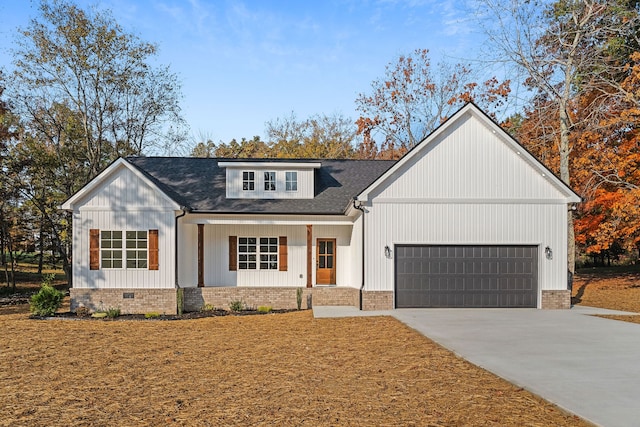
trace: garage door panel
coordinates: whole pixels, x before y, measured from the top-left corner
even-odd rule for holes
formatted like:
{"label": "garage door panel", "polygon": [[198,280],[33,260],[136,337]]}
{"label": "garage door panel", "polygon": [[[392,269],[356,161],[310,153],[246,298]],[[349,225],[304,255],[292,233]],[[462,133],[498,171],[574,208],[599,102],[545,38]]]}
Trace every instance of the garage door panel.
{"label": "garage door panel", "polygon": [[396,307],[537,307],[537,246],[461,246],[396,246]]}

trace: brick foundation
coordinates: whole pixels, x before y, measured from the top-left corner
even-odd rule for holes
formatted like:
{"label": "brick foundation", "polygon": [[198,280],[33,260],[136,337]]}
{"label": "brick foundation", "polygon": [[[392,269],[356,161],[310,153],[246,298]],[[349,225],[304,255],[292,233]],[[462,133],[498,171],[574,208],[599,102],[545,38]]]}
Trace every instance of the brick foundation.
{"label": "brick foundation", "polygon": [[[205,287],[201,288],[184,288],[184,311],[198,311],[206,304],[210,304],[217,308],[228,309],[231,301],[241,300],[249,307],[255,308],[262,305],[271,307],[275,309],[297,309],[297,288],[293,287]],[[336,305],[359,306],[359,289],[343,287],[319,287],[315,288],[303,288],[301,309],[310,308],[314,305],[322,306],[327,305]]]}
{"label": "brick foundation", "polygon": [[542,294],[541,309],[571,309],[571,291],[567,290],[542,290]]}
{"label": "brick foundation", "polygon": [[[71,311],[75,311],[80,306],[87,307],[91,312],[115,308],[120,308],[122,314],[142,314],[152,312],[170,315],[177,314],[176,289],[86,289],[70,288]],[[228,309],[230,301],[241,300],[249,307],[255,308],[261,305],[266,305],[276,309],[297,309],[297,287],[205,287],[203,288],[184,288],[184,311],[199,311],[206,303],[218,308]],[[344,287],[317,287],[303,289],[301,308],[306,309],[314,306],[347,306],[360,307],[360,289]],[[364,291],[362,295],[363,311],[382,310],[394,309],[394,298],[393,291]],[[541,309],[569,309],[571,305],[571,294],[569,290],[542,290]]]}
{"label": "brick foundation", "polygon": [[359,307],[359,289],[344,287],[317,287],[312,288],[313,296],[313,304],[317,306],[350,306]]}
{"label": "brick foundation", "polygon": [[71,304],[70,311],[75,312],[78,307],[83,306],[87,308],[92,312],[104,310],[111,308],[119,308],[122,314],[141,314],[153,312],[169,315],[173,315],[177,313],[177,306],[176,289],[172,288],[164,289],[88,289],[70,288],[70,294]]}
{"label": "brick foundation", "polygon": [[363,306],[362,311],[383,310],[390,310],[394,308],[394,291],[363,291],[362,302]]}

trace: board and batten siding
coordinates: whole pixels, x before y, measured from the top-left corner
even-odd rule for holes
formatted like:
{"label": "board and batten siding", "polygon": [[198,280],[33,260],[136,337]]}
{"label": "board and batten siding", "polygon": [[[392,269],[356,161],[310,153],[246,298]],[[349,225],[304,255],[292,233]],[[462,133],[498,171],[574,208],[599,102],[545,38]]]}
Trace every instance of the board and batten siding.
{"label": "board and batten siding", "polygon": [[380,200],[391,199],[411,199],[415,202],[425,199],[445,201],[455,199],[472,200],[518,200],[527,199],[533,202],[555,200],[561,202],[567,198],[547,180],[538,169],[528,163],[520,150],[514,150],[506,144],[483,123],[472,116],[468,116],[460,119],[458,126],[450,128],[422,150],[421,154],[403,165],[387,182],[381,189],[370,196]]}
{"label": "board and batten siding", "polygon": [[[227,189],[227,198],[234,199],[242,198],[255,199],[310,199],[314,197],[314,169],[305,169],[301,170],[288,168],[233,168],[229,167],[226,169]],[[243,172],[255,172],[255,191],[247,191],[243,190]],[[275,172],[276,176],[276,191],[264,191],[264,172]],[[286,172],[297,172],[297,191],[286,191]]]}
{"label": "board and batten siding", "polygon": [[[518,147],[508,144],[489,126],[469,113],[439,135],[413,157],[403,164],[369,194],[366,209],[365,289],[392,291],[394,287],[394,255],[386,259],[383,247],[401,244],[440,245],[537,245],[539,249],[539,290],[565,290],[567,286],[567,195],[547,179],[546,172],[530,164]],[[553,259],[547,260],[543,252],[547,245],[554,251]]]}
{"label": "board and batten siding", "polygon": [[[541,205],[509,204],[393,204],[389,203],[379,204],[374,203],[370,208],[366,219],[367,235],[366,260],[366,290],[393,290],[394,282],[394,257],[387,259],[384,255],[384,248],[387,244],[392,250],[396,244],[456,245],[538,245],[539,275],[539,288],[546,290],[567,288],[567,261],[566,257],[567,233],[566,221],[559,220],[566,217],[566,206],[555,204]],[[547,245],[553,250],[553,257],[550,261],[544,257],[544,249]]]}
{"label": "board and batten siding", "polygon": [[153,209],[164,208],[168,210],[172,209],[171,204],[162,194],[149,187],[144,180],[126,168],[121,168],[120,170],[105,179],[95,189],[75,203],[75,207],[86,210],[91,209],[110,210],[114,211],[132,209]]}
{"label": "board and batten siding", "polygon": [[[74,288],[139,288],[148,289],[171,288],[175,287],[174,230],[174,220],[176,213],[165,198],[127,168],[123,166],[92,191],[74,204],[73,219],[73,244],[74,250],[72,267]],[[89,234],[91,229],[115,231],[139,231],[158,230],[158,256],[159,266],[158,270],[139,269],[109,269],[89,270]]]}
{"label": "board and batten siding", "polygon": [[[306,243],[306,225],[232,224],[228,225],[204,224],[204,285],[220,287],[246,286],[283,287],[306,287],[307,250]],[[229,236],[246,237],[287,237],[288,253],[287,257],[288,267],[287,271],[271,270],[245,270],[229,271]],[[355,286],[352,282],[353,254],[350,246],[352,225],[313,225],[313,236],[312,283],[315,283],[315,265],[316,249],[315,244],[317,238],[336,238],[338,256],[336,273],[338,286]],[[179,224],[179,282],[181,287],[197,287],[197,224],[187,221]],[[203,219],[203,215],[194,215]]]}

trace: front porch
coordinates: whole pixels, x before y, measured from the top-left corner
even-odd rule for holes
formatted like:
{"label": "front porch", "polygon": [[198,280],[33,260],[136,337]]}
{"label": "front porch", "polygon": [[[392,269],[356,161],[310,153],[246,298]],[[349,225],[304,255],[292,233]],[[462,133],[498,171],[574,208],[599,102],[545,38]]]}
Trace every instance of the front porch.
{"label": "front porch", "polygon": [[[292,288],[312,288],[326,285],[359,289],[362,282],[362,253],[360,221],[348,216],[291,217],[285,216],[237,216],[192,214],[179,221],[178,244],[178,285],[183,288]],[[219,293],[231,292],[220,289]]]}

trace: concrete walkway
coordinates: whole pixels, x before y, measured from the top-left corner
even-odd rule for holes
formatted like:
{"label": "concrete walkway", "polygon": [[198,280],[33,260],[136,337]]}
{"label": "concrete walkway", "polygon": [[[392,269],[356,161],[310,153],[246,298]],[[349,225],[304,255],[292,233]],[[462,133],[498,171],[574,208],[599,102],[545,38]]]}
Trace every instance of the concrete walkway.
{"label": "concrete walkway", "polygon": [[556,404],[564,409],[598,425],[610,427],[640,425],[640,325],[595,317],[590,314],[631,314],[608,310],[577,306],[569,310],[505,309],[404,309],[376,312],[360,312],[354,308],[332,307],[314,307],[315,317],[337,317],[353,315],[391,315],[469,361]]}

